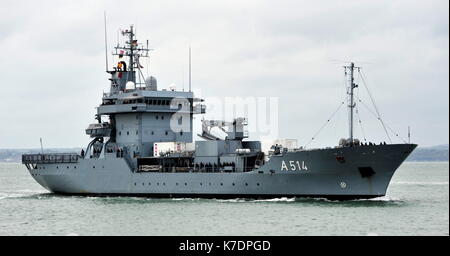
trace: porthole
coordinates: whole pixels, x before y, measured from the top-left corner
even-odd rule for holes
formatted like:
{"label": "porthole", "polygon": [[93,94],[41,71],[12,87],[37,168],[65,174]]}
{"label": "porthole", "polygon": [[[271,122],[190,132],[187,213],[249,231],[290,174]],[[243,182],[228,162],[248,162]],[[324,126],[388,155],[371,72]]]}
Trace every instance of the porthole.
{"label": "porthole", "polygon": [[168,135],[168,131],[165,131],[165,135],[167,136]]}
{"label": "porthole", "polygon": [[257,186],[260,186],[260,183],[257,183]]}
{"label": "porthole", "polygon": [[200,183],[200,187],[201,186],[204,184]]}
{"label": "porthole", "polygon": [[69,166],[67,166],[67,169],[69,169]]}
{"label": "porthole", "polygon": [[245,183],[245,186],[248,186],[248,183]]}
{"label": "porthole", "polygon": [[127,137],[129,135],[129,131],[127,131]]}
{"label": "porthole", "polygon": [[137,184],[138,183],[134,183],[135,187]]}
{"label": "porthole", "polygon": [[95,169],[95,166],[92,167]]}
{"label": "porthole", "polygon": [[160,119],[159,118],[156,114],[156,120]]}
{"label": "porthole", "polygon": [[221,186],[223,186],[223,183],[220,183]]}
{"label": "porthole", "polygon": [[185,183],[185,186],[187,186],[187,183]]}
{"label": "porthole", "polygon": [[180,184],[176,183],[176,187],[177,186]]}
{"label": "porthole", "polygon": [[143,187],[145,184],[146,183],[142,183]]}
{"label": "porthole", "polygon": [[159,186],[159,182],[158,181],[157,186]]}
{"label": "porthole", "polygon": [[235,183],[232,183],[232,186],[235,186]]}
{"label": "porthole", "polygon": [[59,169],[59,166],[57,166],[56,169]]}
{"label": "porthole", "polygon": [[149,181],[148,185],[151,186],[151,183]]}
{"label": "porthole", "polygon": [[209,183],[209,187],[210,186],[213,184]]}
{"label": "porthole", "polygon": [[165,183],[163,183],[163,186],[165,186]]}
{"label": "porthole", "polygon": [[162,114],[161,119],[164,120],[164,116]]}

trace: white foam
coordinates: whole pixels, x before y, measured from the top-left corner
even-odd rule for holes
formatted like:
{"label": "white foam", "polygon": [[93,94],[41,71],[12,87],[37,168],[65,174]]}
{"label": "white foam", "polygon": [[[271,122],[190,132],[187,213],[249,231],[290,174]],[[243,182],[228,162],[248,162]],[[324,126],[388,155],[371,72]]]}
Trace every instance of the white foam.
{"label": "white foam", "polygon": [[0,191],[0,200],[8,198],[14,198],[30,196],[31,195],[44,193],[47,191],[37,190],[30,190],[27,189],[23,190],[5,191]]}
{"label": "white foam", "polygon": [[282,198],[278,198],[268,199],[254,200],[257,202],[294,202],[295,200],[295,198],[291,198],[283,197]]}
{"label": "white foam", "polygon": [[248,202],[246,203],[265,202],[294,202],[295,200],[295,198],[291,198],[283,197],[281,198],[263,199],[247,199],[243,198],[227,199],[217,199],[218,202],[226,202],[237,203],[241,203]]}
{"label": "white foam", "polygon": [[387,196],[375,197],[377,198],[363,199],[358,199],[354,201],[367,201],[384,202],[398,202],[403,201],[399,198],[397,198],[386,195]]}

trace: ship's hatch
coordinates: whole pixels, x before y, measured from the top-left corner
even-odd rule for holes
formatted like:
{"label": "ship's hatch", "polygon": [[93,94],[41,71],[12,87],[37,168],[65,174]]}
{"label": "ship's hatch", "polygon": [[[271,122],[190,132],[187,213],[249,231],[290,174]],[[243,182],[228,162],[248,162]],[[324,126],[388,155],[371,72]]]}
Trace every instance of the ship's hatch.
{"label": "ship's hatch", "polygon": [[372,167],[359,167],[358,169],[360,173],[363,178],[368,177],[370,177],[375,174],[375,172]]}

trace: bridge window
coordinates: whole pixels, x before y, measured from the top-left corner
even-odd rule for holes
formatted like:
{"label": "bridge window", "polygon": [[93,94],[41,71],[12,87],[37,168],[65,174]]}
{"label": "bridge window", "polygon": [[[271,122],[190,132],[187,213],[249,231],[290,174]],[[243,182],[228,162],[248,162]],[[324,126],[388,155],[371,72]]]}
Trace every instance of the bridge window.
{"label": "bridge window", "polygon": [[160,119],[159,118],[157,114],[156,116],[156,120]]}
{"label": "bridge window", "polygon": [[164,119],[164,115],[162,115],[161,117],[162,121]]}
{"label": "bridge window", "polygon": [[167,136],[168,135],[168,131],[165,131],[165,135]]}

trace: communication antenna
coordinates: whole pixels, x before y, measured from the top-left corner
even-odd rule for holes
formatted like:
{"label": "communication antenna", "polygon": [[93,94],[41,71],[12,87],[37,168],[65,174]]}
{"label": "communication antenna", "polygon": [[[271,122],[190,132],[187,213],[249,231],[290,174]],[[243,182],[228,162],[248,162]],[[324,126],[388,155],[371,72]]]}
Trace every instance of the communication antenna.
{"label": "communication antenna", "polygon": [[191,92],[191,48],[189,45],[189,92]]}
{"label": "communication antenna", "polygon": [[42,136],[40,139],[41,153],[44,154],[42,140]]}
{"label": "communication antenna", "polygon": [[410,140],[411,136],[410,131],[410,126],[408,126],[408,144],[410,144]]}
{"label": "communication antenna", "polygon": [[106,11],[104,11],[104,28],[105,44],[105,51],[106,67],[106,71],[108,71],[108,65],[109,67],[108,60],[108,56],[107,39],[107,27],[106,23],[107,25],[106,18]]}

